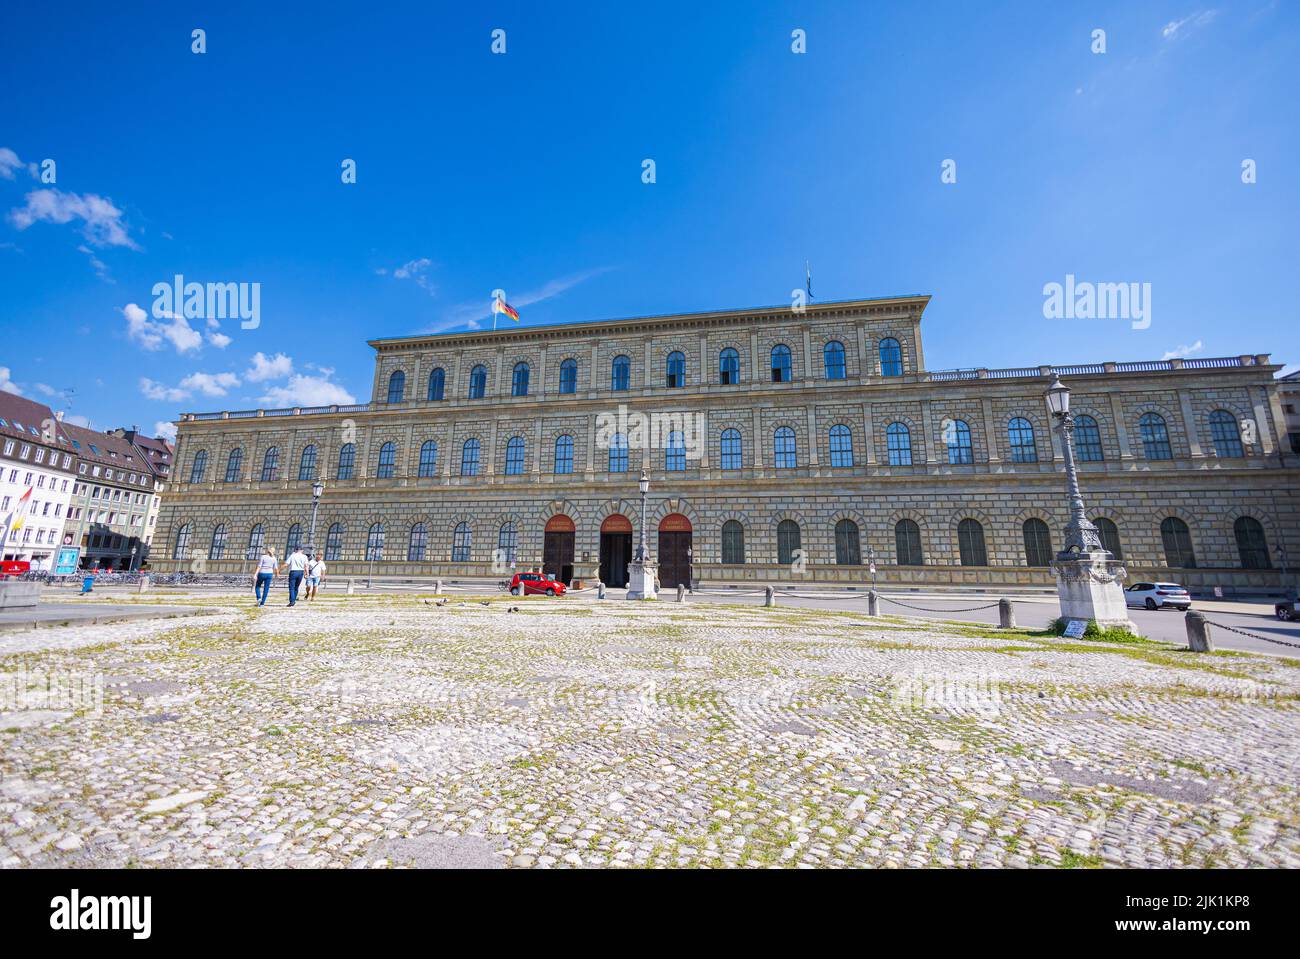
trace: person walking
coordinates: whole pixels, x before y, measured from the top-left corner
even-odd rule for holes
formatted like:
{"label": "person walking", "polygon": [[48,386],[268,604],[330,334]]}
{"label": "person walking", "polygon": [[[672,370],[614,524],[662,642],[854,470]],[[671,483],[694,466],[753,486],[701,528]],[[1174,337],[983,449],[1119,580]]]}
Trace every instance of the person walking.
{"label": "person walking", "polygon": [[299,589],[305,575],[309,559],[299,546],[294,551],[287,559],[285,565],[288,571],[288,577],[289,607],[296,605]]}
{"label": "person walking", "polygon": [[254,575],[255,596],[257,600],[257,605],[264,606],[277,569],[277,564],[273,553],[269,548],[265,548],[256,568]]}
{"label": "person walking", "polygon": [[323,560],[322,554],[318,552],[308,564],[306,582],[306,598],[310,600],[314,599],[318,588],[326,573],[326,565]]}

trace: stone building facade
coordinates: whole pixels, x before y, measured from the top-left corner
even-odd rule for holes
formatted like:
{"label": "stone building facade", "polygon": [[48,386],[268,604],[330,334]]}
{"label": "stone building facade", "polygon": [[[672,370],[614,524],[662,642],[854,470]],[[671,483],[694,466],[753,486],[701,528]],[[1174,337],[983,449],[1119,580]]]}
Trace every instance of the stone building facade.
{"label": "stone building facade", "polygon": [[894,584],[1044,584],[1067,517],[1059,437],[1043,398],[1052,368],[1073,389],[1085,499],[1134,576],[1179,579],[1196,588],[1262,592],[1279,586],[1279,546],[1300,555],[1297,460],[1278,457],[1284,421],[1268,355],[1006,369],[926,370],[920,323],[929,298],[921,296],[643,318],[607,322],[373,340],[376,359],[370,402],[354,406],[184,414],[179,422],[173,487],[161,510],[154,568],[245,571],[249,550],[268,542],[277,554],[310,539],[311,483],[324,482],[315,537],[336,574],[367,572],[412,577],[492,577],[535,566],[568,578],[619,583],[642,521],[637,481],[643,467],[651,480],[645,526],[664,581],[863,583],[873,556],[882,582]]}

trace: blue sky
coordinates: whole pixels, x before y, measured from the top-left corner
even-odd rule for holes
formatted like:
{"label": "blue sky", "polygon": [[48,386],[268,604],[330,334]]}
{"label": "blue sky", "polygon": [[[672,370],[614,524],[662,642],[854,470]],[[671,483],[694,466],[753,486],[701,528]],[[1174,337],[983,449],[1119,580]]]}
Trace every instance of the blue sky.
{"label": "blue sky", "polygon": [[[0,32],[0,383],[105,428],[135,423],[148,430],[187,411],[366,399],[373,365],[365,338],[458,329],[486,320],[491,290],[502,287],[530,325],[789,302],[809,259],[818,299],[932,293],[923,333],[931,369],[1271,352],[1278,362],[1300,361],[1295,285],[1300,197],[1300,4],[1286,0],[1139,3],[797,3],[513,4],[310,4],[295,12],[265,4],[9,5]],[[197,282],[260,283],[260,326],[154,318],[152,287],[178,274]],[[1070,275],[1093,282],[1151,283],[1151,321],[1045,319],[1043,286]],[[356,160],[357,183],[341,183],[341,162]],[[791,52],[793,29],[806,31],[806,54]],[[495,28],[506,30],[506,54],[490,50]],[[206,53],[192,53],[193,29],[206,30]],[[1244,159],[1255,160],[1257,183],[1242,183]],[[656,183],[641,182],[644,159],[655,160]],[[55,160],[55,183],[40,181],[43,160]],[[956,161],[956,183],[940,182],[947,159]],[[1105,53],[1092,53],[1094,29],[1105,30]]]}

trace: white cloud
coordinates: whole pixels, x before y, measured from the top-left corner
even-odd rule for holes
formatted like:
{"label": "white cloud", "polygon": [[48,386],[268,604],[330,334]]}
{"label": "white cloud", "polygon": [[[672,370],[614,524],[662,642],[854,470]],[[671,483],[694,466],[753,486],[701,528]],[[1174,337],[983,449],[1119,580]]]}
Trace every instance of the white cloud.
{"label": "white cloud", "polygon": [[348,405],[356,402],[355,397],[342,386],[323,377],[296,374],[291,377],[286,385],[269,388],[266,393],[258,398],[257,402],[266,407],[282,408],[304,406]]}
{"label": "white cloud", "polygon": [[208,396],[224,396],[229,389],[239,385],[239,379],[235,374],[228,372],[212,374],[196,372],[187,376],[180,381],[179,387],[189,392],[198,392]]}
{"label": "white cloud", "polygon": [[59,392],[47,384],[39,382],[33,385],[36,391],[47,397],[55,397]]}
{"label": "white cloud", "polygon": [[1161,37],[1167,40],[1175,39],[1179,36],[1185,36],[1194,29],[1207,25],[1214,20],[1217,15],[1218,11],[1213,9],[1196,12],[1186,17],[1168,23],[1161,29]]}
{"label": "white cloud", "polygon": [[78,414],[72,414],[64,416],[64,422],[74,425],[89,429],[95,429],[94,423],[89,417]]}
{"label": "white cloud", "polygon": [[5,366],[0,366],[0,391],[18,395],[22,395],[21,389],[12,381],[10,368]]}
{"label": "white cloud", "polygon": [[86,245],[82,244],[78,246],[78,251],[87,255],[89,262],[99,278],[111,283],[112,282],[107,265],[101,260]]}
{"label": "white cloud", "polygon": [[176,441],[177,429],[174,423],[166,421],[156,421],[153,427],[153,432],[155,436],[173,443]]}
{"label": "white cloud", "polygon": [[24,167],[14,151],[8,148],[0,147],[0,178],[14,180],[14,170]]}
{"label": "white cloud", "polygon": [[[411,279],[431,296],[437,295],[437,287],[432,283],[427,275],[428,271],[432,265],[432,261],[428,258],[420,258],[406,262],[392,271],[392,276],[396,279]],[[388,271],[384,268],[378,268],[375,272],[379,275],[385,275]]]}
{"label": "white cloud", "polygon": [[290,375],[293,371],[293,362],[290,357],[282,353],[277,353],[269,358],[260,351],[251,356],[252,367],[245,373],[245,378],[250,382],[262,382],[273,379],[281,379]]}
{"label": "white cloud", "polygon": [[1180,345],[1176,349],[1165,352],[1161,359],[1168,360],[1178,358],[1183,358],[1203,350],[1203,342],[1198,339],[1194,344],[1188,345]]}
{"label": "white cloud", "polygon": [[97,247],[110,246],[123,246],[133,249],[140,249],[129,235],[122,221],[123,213],[107,198],[92,194],[65,193],[56,189],[40,189],[26,194],[26,206],[12,209],[7,218],[20,231],[39,221],[63,224],[76,220],[85,221],[81,232],[88,242]]}
{"label": "white cloud", "polygon": [[150,399],[168,402],[179,402],[188,398],[189,393],[184,390],[174,387],[169,387],[164,384],[158,383],[148,378],[141,378],[139,382],[140,389],[143,395]]}
{"label": "white cloud", "polygon": [[[613,267],[599,267],[549,281],[539,287],[519,295],[511,295],[507,290],[506,301],[518,309],[558,296],[585,281],[610,271]],[[464,325],[471,329],[480,329],[482,318],[491,316],[491,298],[471,303],[465,303],[452,307],[443,313],[442,321],[425,332],[440,332]],[[507,326],[512,321],[505,320]]]}
{"label": "white cloud", "polygon": [[226,348],[232,341],[231,337],[219,332],[213,332],[208,334],[208,342],[212,345],[220,349]]}
{"label": "white cloud", "polygon": [[203,335],[192,328],[184,317],[171,314],[166,315],[162,321],[155,321],[135,303],[129,303],[121,310],[128,323],[128,338],[136,342],[143,348],[150,351],[156,351],[162,348],[164,341],[169,341],[179,354],[196,350],[202,345]]}

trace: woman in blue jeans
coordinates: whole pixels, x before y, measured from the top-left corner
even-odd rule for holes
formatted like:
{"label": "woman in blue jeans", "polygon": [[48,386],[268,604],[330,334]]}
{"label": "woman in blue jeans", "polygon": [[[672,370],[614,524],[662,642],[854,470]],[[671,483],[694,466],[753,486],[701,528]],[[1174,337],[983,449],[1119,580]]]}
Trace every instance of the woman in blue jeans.
{"label": "woman in blue jeans", "polygon": [[259,606],[265,605],[277,568],[277,564],[273,553],[269,548],[265,548],[258,564],[255,574],[255,594]]}

